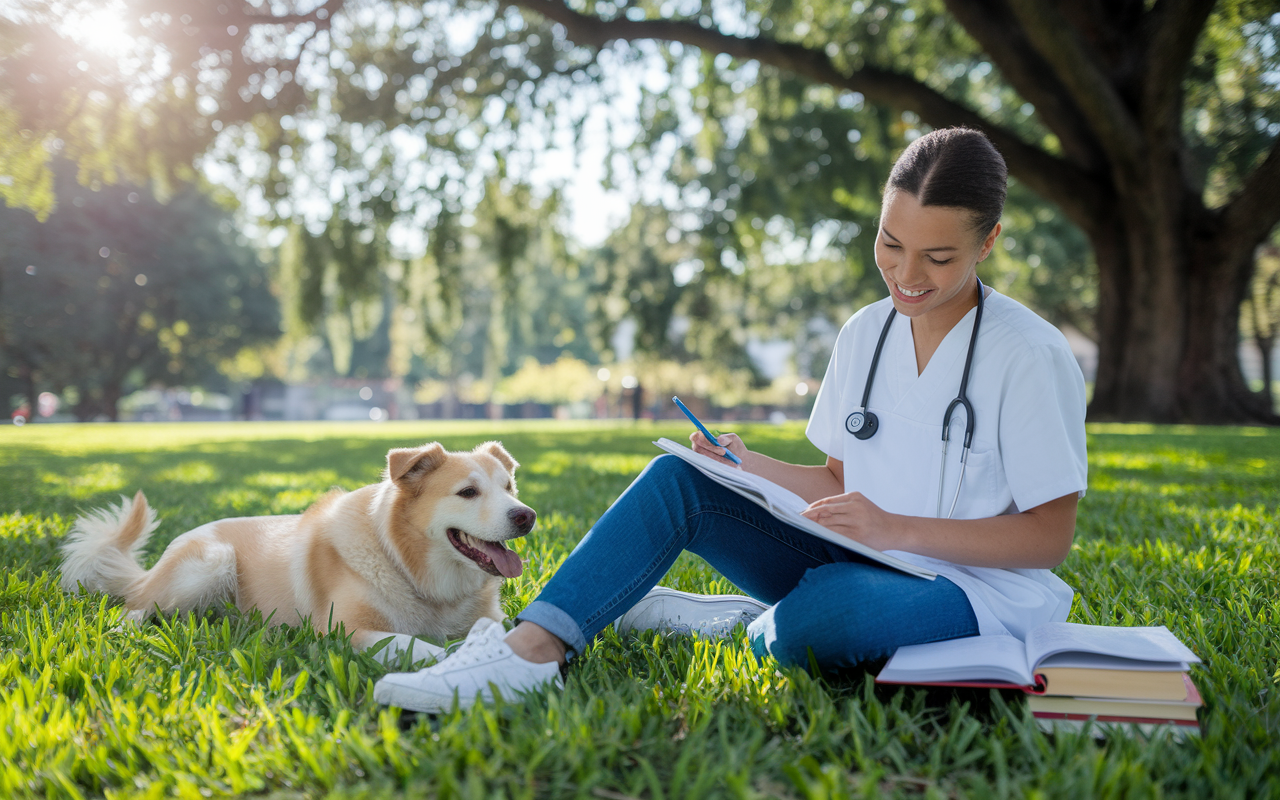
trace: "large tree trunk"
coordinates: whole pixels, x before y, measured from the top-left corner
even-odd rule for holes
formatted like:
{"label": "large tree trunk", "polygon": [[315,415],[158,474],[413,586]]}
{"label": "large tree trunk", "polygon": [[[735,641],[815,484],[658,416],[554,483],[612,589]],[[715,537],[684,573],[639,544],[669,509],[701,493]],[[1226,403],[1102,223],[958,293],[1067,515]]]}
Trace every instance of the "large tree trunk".
{"label": "large tree trunk", "polygon": [[1260,397],[1249,389],[1239,364],[1239,309],[1245,297],[1252,268],[1252,244],[1242,248],[1217,213],[1204,208],[1196,194],[1171,174],[1116,199],[1113,208],[1100,209],[1089,232],[1099,266],[1099,363],[1089,417],[1095,420],[1137,420],[1167,423],[1216,423],[1280,421]]}
{"label": "large tree trunk", "polygon": [[1248,268],[1226,264],[1202,252],[1196,258],[1187,233],[1177,239],[1189,251],[1177,270],[1163,269],[1149,256],[1134,264],[1125,257],[1135,250],[1145,255],[1146,231],[1131,231],[1127,241],[1096,247],[1100,273],[1098,370],[1088,416],[1094,420],[1139,420],[1155,422],[1222,423],[1274,420],[1274,415],[1246,385],[1238,359],[1238,324],[1235,312],[1239,305]]}

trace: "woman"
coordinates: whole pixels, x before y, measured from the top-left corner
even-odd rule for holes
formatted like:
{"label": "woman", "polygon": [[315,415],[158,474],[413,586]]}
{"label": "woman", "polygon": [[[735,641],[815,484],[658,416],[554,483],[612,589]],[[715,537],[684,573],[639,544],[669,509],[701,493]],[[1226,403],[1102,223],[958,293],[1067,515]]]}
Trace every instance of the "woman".
{"label": "woman", "polygon": [[[839,667],[890,655],[899,646],[973,635],[1008,633],[1020,638],[1040,623],[1066,619],[1073,591],[1048,570],[1062,562],[1071,547],[1078,499],[1086,488],[1083,378],[1062,334],[1018,303],[982,286],[974,271],[997,241],[1007,181],[1005,162],[981,132],[946,128],[916,139],[896,161],[885,190],[874,255],[891,297],[859,310],[841,330],[806,431],[809,439],[828,456],[823,466],[791,465],[751,451],[733,433],[720,437],[722,448],[695,433],[694,450],[721,459],[726,447],[742,460],[741,468],[783,485],[811,503],[804,515],[834,531],[939,573],[932,581],[861,560],[848,551],[793,528],[671,456],[657,458],[601,518],[506,634],[500,624],[481,619],[455,654],[418,673],[388,674],[374,688],[377,701],[419,711],[441,711],[490,697],[492,684],[510,694],[560,682],[560,668],[616,617],[620,628],[678,627],[711,632],[718,622],[750,621],[747,634],[757,654],[793,664]],[[698,554],[751,597],[706,597],[653,588],[683,549]],[[944,413],[955,445],[942,450]],[[964,393],[973,412],[952,399]]]}

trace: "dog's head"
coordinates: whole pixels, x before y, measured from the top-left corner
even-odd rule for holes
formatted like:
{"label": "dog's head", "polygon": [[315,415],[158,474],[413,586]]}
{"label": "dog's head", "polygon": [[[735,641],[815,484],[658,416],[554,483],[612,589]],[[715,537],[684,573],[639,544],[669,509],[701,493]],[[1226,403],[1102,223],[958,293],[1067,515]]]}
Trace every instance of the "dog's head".
{"label": "dog's head", "polygon": [[428,552],[440,549],[431,545],[447,541],[449,557],[459,559],[491,575],[510,578],[522,573],[522,563],[518,555],[503,543],[530,533],[536,521],[535,511],[518,501],[514,473],[518,464],[498,441],[485,442],[470,452],[448,452],[437,442],[417,448],[393,449],[388,453],[386,479],[395,486],[397,494],[390,535],[412,572],[419,575],[426,568]]}

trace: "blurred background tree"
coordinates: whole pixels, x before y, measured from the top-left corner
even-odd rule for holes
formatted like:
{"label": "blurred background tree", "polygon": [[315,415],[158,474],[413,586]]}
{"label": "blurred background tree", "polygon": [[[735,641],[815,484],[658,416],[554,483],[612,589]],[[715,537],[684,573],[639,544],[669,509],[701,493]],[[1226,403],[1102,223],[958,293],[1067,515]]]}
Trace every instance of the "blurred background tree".
{"label": "blurred background tree", "polygon": [[229,381],[218,368],[244,351],[279,338],[278,303],[267,286],[267,271],[252,249],[236,241],[230,215],[193,189],[180,189],[162,204],[147,190],[126,184],[82,186],[76,179],[74,165],[62,160],[54,164],[55,188],[61,203],[41,222],[28,211],[0,206],[0,369],[21,385],[30,407],[35,410],[37,390],[51,390],[72,401],[77,419],[118,418],[118,401],[129,391],[148,385],[225,387]]}
{"label": "blurred background tree", "polygon": [[1276,343],[1280,335],[1280,234],[1259,248],[1256,270],[1243,306],[1242,327],[1244,335],[1253,341],[1260,357],[1261,386],[1260,391],[1270,402],[1275,403],[1272,361]]}
{"label": "blurred background tree", "polygon": [[[358,336],[354,295],[386,307],[385,321],[415,319],[421,342],[388,346],[402,371],[414,351],[436,376],[481,374],[489,384],[524,362],[501,348],[518,341],[522,280],[553,287],[542,272],[590,266],[591,346],[605,354],[622,319],[631,319],[641,351],[745,365],[752,340],[787,338],[804,373],[820,373],[833,331],[855,307],[884,293],[871,259],[880,187],[899,148],[931,126],[963,124],[984,129],[1003,152],[1014,176],[1002,248],[983,278],[1099,341],[1100,358],[1091,414],[1096,418],[1208,421],[1276,420],[1266,399],[1245,384],[1237,356],[1241,311],[1258,249],[1280,217],[1279,13],[1263,0],[917,0],[841,3],[739,2],[438,2],[375,0],[270,3],[238,0],[14,0],[0,29],[0,169],[5,200],[47,213],[56,199],[40,166],[54,152],[77,160],[84,180],[147,176],[162,190],[200,165],[257,204],[263,226],[327,237],[287,285],[310,291],[294,319],[314,327],[323,315],[339,368],[344,324]],[[547,241],[548,229],[564,230],[563,206],[548,195],[544,154],[556,142],[594,153],[603,138],[605,178],[634,192],[633,218],[593,253]],[[320,264],[331,248],[348,248],[352,259],[341,269]],[[483,317],[482,355],[465,354],[455,336],[473,340]],[[461,277],[494,277],[469,301]],[[526,256],[531,246],[561,256]]]}

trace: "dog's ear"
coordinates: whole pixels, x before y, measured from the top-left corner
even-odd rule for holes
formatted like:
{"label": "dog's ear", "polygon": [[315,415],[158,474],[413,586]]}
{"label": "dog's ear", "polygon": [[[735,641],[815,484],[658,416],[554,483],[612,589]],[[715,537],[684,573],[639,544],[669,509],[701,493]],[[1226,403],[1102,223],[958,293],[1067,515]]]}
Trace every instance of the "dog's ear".
{"label": "dog's ear", "polygon": [[512,474],[520,466],[505,449],[501,443],[497,441],[490,441],[481,444],[475,448],[475,452],[481,452],[486,453],[496,458],[502,465],[507,472]]}
{"label": "dog's ear", "polygon": [[446,458],[446,452],[441,444],[433,442],[418,448],[400,448],[389,450],[387,457],[387,477],[396,482],[406,481],[420,477],[442,465]]}

